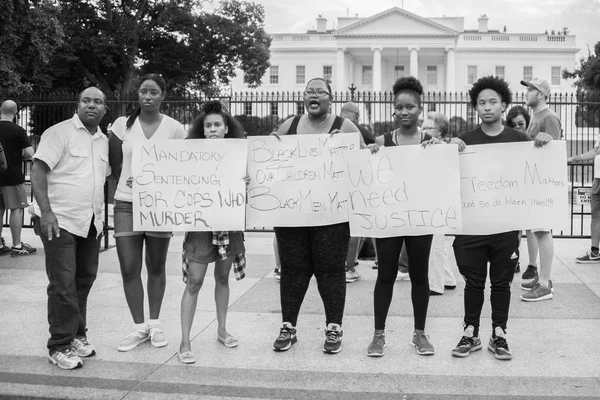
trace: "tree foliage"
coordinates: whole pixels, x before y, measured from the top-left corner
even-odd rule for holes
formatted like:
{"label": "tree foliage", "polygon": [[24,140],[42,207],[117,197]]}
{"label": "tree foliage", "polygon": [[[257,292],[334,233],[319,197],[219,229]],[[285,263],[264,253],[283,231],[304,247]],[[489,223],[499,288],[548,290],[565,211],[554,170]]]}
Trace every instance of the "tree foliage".
{"label": "tree foliage", "polygon": [[202,11],[202,0],[57,0],[61,7],[61,22],[68,39],[54,60],[52,69],[56,71],[54,84],[58,87],[77,89],[86,81],[98,86],[108,93],[117,92],[129,92],[134,88],[136,78],[147,72],[162,73],[170,87],[180,93],[190,90],[206,91],[223,84],[227,84],[237,68],[241,68],[245,73],[246,80],[252,85],[259,85],[268,65],[270,40],[264,29],[264,10],[262,6],[242,0],[223,0],[214,12]]}
{"label": "tree foliage", "polygon": [[580,66],[571,72],[566,70],[563,71],[563,78],[570,79],[575,79],[574,85],[576,88],[576,95],[579,102],[588,102],[586,106],[582,105],[577,107],[576,116],[576,122],[577,126],[600,126],[600,106],[597,104],[600,103],[600,40],[594,47],[594,52],[589,54],[589,57],[580,59]]}
{"label": "tree foliage", "polygon": [[3,0],[0,15],[0,91],[6,95],[11,96],[29,92],[39,85],[48,85],[51,79],[44,67],[51,62],[50,61],[56,50],[63,42],[64,34],[58,18],[59,9],[51,0]]}

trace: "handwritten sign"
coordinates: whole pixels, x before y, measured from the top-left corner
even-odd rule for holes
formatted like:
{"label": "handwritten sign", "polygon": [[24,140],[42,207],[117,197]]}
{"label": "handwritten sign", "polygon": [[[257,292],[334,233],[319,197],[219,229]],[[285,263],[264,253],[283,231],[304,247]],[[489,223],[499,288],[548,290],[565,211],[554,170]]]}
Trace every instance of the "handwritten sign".
{"label": "handwritten sign", "polygon": [[532,142],[509,143],[490,145],[470,145],[460,156],[461,187],[463,218],[463,233],[468,234],[489,234],[521,229],[563,229],[568,226],[568,190],[566,152],[566,142],[557,140],[541,148],[534,148]]}
{"label": "handwritten sign", "polygon": [[243,179],[246,172],[247,143],[246,139],[208,139],[204,140],[183,140],[135,141],[133,151],[132,168],[134,180],[133,185],[133,217],[135,230],[160,231],[200,231],[243,230],[245,217],[246,185]]}
{"label": "handwritten sign", "polygon": [[282,136],[280,141],[275,137],[254,137],[248,139],[248,170],[251,180],[248,190],[247,218],[246,227],[251,228],[286,226],[320,226],[348,221],[347,204],[345,185],[345,173],[344,154],[356,154],[359,147],[359,133],[343,133],[332,136],[328,134]]}
{"label": "handwritten sign", "polygon": [[420,146],[405,146],[381,148],[376,154],[364,150],[346,157],[347,167],[346,183],[348,188],[349,212],[351,236],[376,237],[384,237],[441,233],[455,233],[462,228],[459,165],[458,151],[455,145],[440,144],[424,148]]}

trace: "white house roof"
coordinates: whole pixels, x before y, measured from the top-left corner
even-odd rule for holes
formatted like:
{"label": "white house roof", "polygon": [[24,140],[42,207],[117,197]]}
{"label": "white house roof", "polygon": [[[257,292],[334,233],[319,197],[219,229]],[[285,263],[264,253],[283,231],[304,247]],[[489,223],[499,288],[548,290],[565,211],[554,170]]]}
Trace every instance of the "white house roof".
{"label": "white house roof", "polygon": [[459,32],[439,23],[417,15],[407,11],[398,7],[394,7],[341,28],[333,33],[335,37],[363,37],[376,36],[380,37],[391,36],[459,36]]}

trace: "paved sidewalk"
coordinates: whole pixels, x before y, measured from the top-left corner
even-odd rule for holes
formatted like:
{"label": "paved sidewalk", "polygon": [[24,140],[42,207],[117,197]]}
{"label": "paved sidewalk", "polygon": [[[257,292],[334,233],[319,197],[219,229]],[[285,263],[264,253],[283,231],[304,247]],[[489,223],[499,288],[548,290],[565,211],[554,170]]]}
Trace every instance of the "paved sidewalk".
{"label": "paved sidewalk", "polygon": [[[42,243],[27,229],[23,240],[37,247],[39,254],[20,258],[0,257],[0,341],[0,398],[21,399],[41,398],[68,399],[468,399],[525,399],[600,399],[600,264],[578,265],[574,259],[588,250],[589,240],[556,240],[553,279],[555,290],[554,299],[537,303],[520,302],[520,274],[515,275],[507,339],[514,355],[513,361],[498,361],[486,349],[491,327],[488,289],[482,317],[481,335],[484,349],[465,359],[452,358],[451,350],[460,338],[463,303],[463,283],[451,258],[458,284],[457,289],[431,298],[426,328],[437,353],[431,357],[418,356],[410,343],[413,323],[409,281],[397,281],[388,322],[386,355],[381,359],[368,358],[365,353],[373,332],[373,292],[376,273],[370,261],[361,261],[357,268],[363,279],[348,285],[345,317],[343,351],[336,356],[322,353],[324,320],[322,304],[313,281],[303,305],[298,325],[298,342],[289,352],[277,353],[271,349],[281,323],[278,281],[273,278],[272,233],[246,233],[248,256],[247,278],[237,283],[232,275],[228,330],[240,339],[240,346],[231,350],[216,341],[216,323],[211,266],[200,295],[193,330],[193,350],[198,360],[194,365],[181,365],[176,358],[180,337],[179,310],[183,285],[180,272],[181,234],[173,237],[168,258],[168,278],[161,320],[170,344],[158,350],[147,343],[128,353],[117,352],[116,345],[131,329],[132,322],[124,298],[115,248],[101,253],[99,275],[90,295],[88,310],[89,340],[96,346],[98,354],[77,371],[63,371],[47,362],[46,279]],[[522,259],[526,265],[526,243],[523,239]]]}

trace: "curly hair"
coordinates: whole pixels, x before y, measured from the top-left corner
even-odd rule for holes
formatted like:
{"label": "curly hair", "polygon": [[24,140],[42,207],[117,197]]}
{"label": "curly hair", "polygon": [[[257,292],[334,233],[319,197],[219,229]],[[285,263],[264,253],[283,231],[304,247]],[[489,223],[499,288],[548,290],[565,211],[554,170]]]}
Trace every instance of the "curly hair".
{"label": "curly hair", "polygon": [[514,128],[512,121],[515,118],[520,115],[525,119],[525,127],[528,128],[530,123],[531,118],[526,108],[522,106],[518,105],[513,107],[512,107],[507,114],[506,119],[506,125],[510,127]]}
{"label": "curly hair", "polygon": [[502,101],[508,106],[512,101],[512,93],[508,85],[502,78],[491,76],[487,76],[481,78],[474,83],[472,87],[469,91],[470,101],[473,108],[476,108],[477,104],[477,99],[482,90],[490,89],[496,92],[500,95]]}
{"label": "curly hair", "polygon": [[421,97],[424,91],[422,85],[419,80],[411,76],[407,77],[399,78],[394,84],[392,90],[394,98],[400,93],[405,91],[413,95],[417,101],[420,106],[421,102]]}
{"label": "curly hair", "polygon": [[241,123],[234,118],[228,113],[223,110],[223,106],[220,101],[216,100],[205,102],[202,107],[202,112],[192,123],[188,136],[189,139],[205,139],[204,130],[204,123],[206,116],[213,114],[217,114],[222,116],[224,124],[228,129],[225,138],[245,138],[244,129]]}

